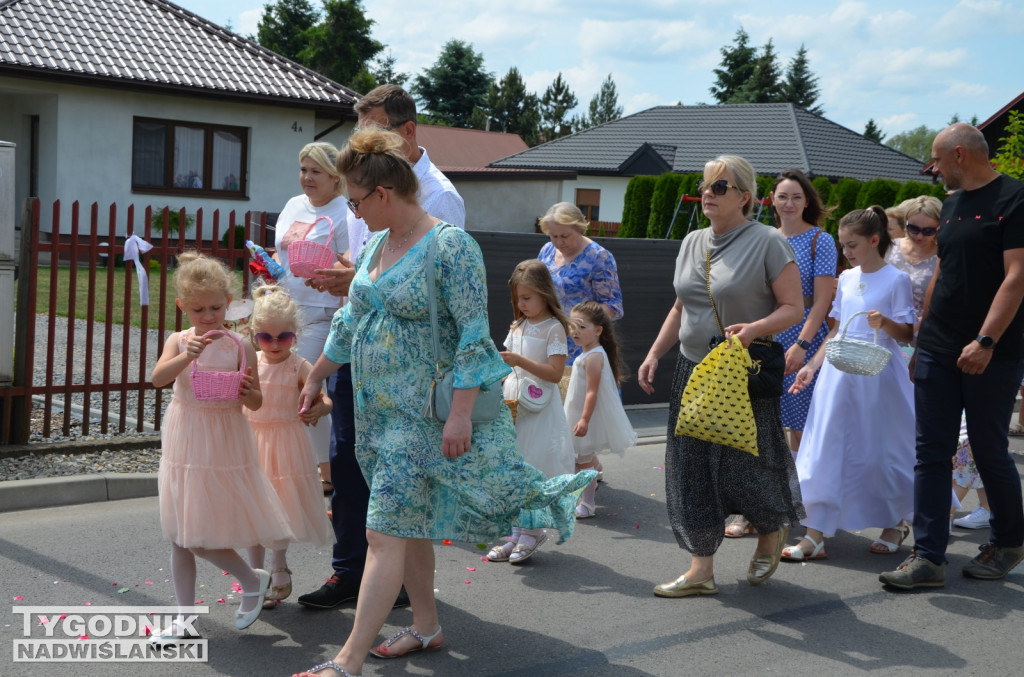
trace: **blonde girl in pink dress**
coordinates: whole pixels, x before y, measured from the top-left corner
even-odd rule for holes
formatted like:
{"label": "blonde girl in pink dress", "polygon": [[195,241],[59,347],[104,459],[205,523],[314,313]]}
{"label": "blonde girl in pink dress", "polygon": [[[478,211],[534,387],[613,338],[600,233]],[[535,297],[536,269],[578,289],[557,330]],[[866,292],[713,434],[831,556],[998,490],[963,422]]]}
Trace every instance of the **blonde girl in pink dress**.
{"label": "blonde girl in pink dress", "polygon": [[[294,351],[299,323],[297,306],[284,288],[276,285],[264,285],[253,290],[254,306],[251,325],[258,349],[258,369],[264,404],[257,410],[245,410],[256,438],[260,466],[267,475],[283,507],[295,541],[326,545],[334,542],[334,532],[326,513],[317,468],[317,460],[308,426],[316,425],[317,420],[331,412],[332,403],[324,392],[313,406],[299,413],[299,394],[311,369],[310,363]],[[271,552],[272,582],[263,606],[270,608],[289,596],[292,590],[291,572],[287,564],[287,544]],[[249,548],[249,562],[255,568],[263,568],[265,549],[261,544]]]}
{"label": "blonde girl in pink dress", "polygon": [[250,567],[235,550],[260,544],[275,549],[293,537],[280,502],[258,463],[255,438],[241,408],[260,409],[262,397],[253,348],[243,342],[247,368],[236,399],[228,401],[200,401],[194,397],[189,376],[194,363],[200,371],[238,371],[240,364],[239,346],[228,335],[207,333],[224,330],[225,311],[232,297],[233,276],[221,261],[189,251],[179,256],[175,279],[178,305],[193,327],[170,334],[150,378],[158,389],[173,382],[173,398],[167,410],[161,436],[162,454],[158,478],[160,518],[163,535],[172,542],[171,567],[175,596],[179,611],[176,621],[151,636],[153,643],[164,645],[195,637],[185,622],[195,601],[196,555],[233,575],[243,588],[242,599],[234,621],[239,630],[255,622],[271,584],[271,573]]}

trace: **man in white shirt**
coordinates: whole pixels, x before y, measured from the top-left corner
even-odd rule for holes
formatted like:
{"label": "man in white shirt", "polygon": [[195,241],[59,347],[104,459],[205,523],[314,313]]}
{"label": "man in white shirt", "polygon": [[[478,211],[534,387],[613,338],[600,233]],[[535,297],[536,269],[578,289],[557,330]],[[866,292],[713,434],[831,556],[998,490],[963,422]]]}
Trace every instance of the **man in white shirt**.
{"label": "man in white shirt", "polygon": [[[331,503],[336,542],[333,549],[333,574],[321,588],[298,598],[298,603],[311,608],[329,609],[357,598],[367,550],[365,527],[369,491],[355,457],[354,409],[350,365],[344,364],[331,381],[331,394],[334,404],[332,414],[331,475],[334,487]],[[418,145],[416,139],[417,113],[414,99],[398,85],[379,86],[364,96],[354,107],[358,117],[357,128],[376,126],[392,131],[403,139],[405,152],[420,182],[419,201],[428,214],[460,228],[465,228],[465,209],[463,200],[449,180],[430,161],[426,150]],[[331,271],[320,271],[329,277],[307,281],[311,286],[338,296],[346,295],[355,272],[352,263],[371,236],[366,224],[350,210],[348,216],[349,258]],[[395,606],[405,606],[409,603],[403,587]]]}

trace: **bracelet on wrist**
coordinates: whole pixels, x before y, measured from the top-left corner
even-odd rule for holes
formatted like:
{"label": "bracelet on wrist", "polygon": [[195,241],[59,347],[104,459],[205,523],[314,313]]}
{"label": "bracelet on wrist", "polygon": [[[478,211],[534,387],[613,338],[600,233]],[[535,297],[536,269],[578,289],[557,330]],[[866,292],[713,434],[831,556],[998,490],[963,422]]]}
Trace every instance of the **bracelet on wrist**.
{"label": "bracelet on wrist", "polygon": [[797,338],[794,343],[798,346],[806,351],[811,349],[811,343],[805,340]]}

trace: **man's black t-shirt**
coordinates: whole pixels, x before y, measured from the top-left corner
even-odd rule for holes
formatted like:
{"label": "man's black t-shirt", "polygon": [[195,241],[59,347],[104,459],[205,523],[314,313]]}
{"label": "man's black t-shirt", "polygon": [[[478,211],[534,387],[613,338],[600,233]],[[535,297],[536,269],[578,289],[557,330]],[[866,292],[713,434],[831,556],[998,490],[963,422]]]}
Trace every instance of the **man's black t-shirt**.
{"label": "man's black t-shirt", "polygon": [[[920,329],[918,345],[926,350],[958,356],[966,345],[978,335],[995,296],[1005,277],[1003,251],[1024,247],[1024,183],[1002,174],[988,184],[976,190],[959,190],[945,200],[940,217],[940,230],[938,236],[939,275],[933,291],[928,313]],[[995,346],[993,361],[1015,361],[1021,359],[1021,339],[1024,328],[1024,303]]]}

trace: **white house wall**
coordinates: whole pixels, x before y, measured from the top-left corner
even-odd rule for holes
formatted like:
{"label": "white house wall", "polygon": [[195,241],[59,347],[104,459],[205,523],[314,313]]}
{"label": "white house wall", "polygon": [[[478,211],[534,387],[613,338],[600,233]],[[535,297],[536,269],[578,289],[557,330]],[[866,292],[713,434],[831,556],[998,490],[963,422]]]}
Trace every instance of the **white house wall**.
{"label": "white house wall", "polygon": [[[247,210],[278,212],[289,198],[300,193],[298,174],[298,154],[303,145],[314,140],[316,120],[313,111],[278,107],[211,101],[192,97],[145,94],[131,91],[0,78],[0,137],[18,144],[17,205],[28,196],[29,116],[40,116],[39,189],[44,223],[48,223],[52,202],[58,198],[62,200],[62,230],[67,232],[72,201],[80,200],[82,213],[87,216],[90,203],[98,202],[103,232],[110,203],[118,204],[118,232],[124,235],[126,206],[136,204],[136,224],[146,206],[184,208],[190,215],[200,208],[204,210],[204,233],[209,233],[213,210],[221,209],[221,223],[226,224],[229,211],[235,210],[239,221]],[[247,199],[193,198],[131,191],[133,117],[138,116],[246,127],[249,131]]]}
{"label": "white house wall", "polygon": [[621,222],[624,205],[624,196],[630,177],[602,176],[591,176],[580,173],[577,179],[563,182],[560,201],[575,203],[576,189],[595,189],[600,190],[600,205],[599,220],[609,222]]}
{"label": "white house wall", "polygon": [[466,229],[479,231],[534,232],[536,219],[542,216],[551,205],[561,200],[561,180],[454,180],[453,184],[463,198],[466,209]]}

